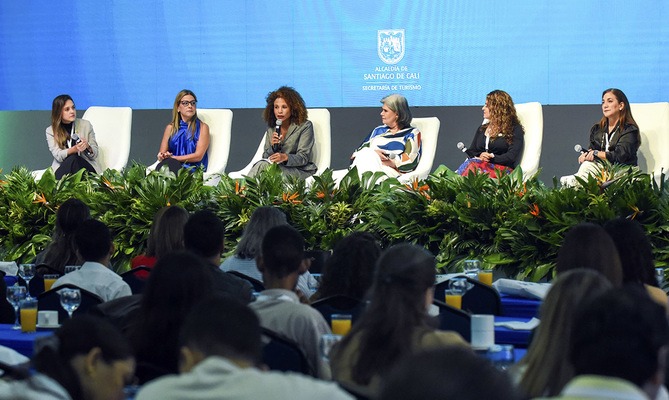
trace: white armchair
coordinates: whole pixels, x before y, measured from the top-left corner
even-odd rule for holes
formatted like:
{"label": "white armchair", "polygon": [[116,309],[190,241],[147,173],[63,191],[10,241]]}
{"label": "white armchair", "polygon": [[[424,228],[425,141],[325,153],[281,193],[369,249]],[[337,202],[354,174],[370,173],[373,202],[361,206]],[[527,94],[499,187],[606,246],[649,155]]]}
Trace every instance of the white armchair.
{"label": "white armchair", "polygon": [[535,175],[538,171],[542,147],[543,131],[543,120],[542,105],[536,101],[528,103],[516,104],[516,112],[525,132],[524,139],[524,147],[522,157],[519,165],[523,172],[523,179],[526,180]]}
{"label": "white armchair", "polygon": [[669,102],[660,102],[658,103],[631,103],[630,108],[632,114],[640,129],[641,143],[638,154],[638,165],[641,170],[648,173],[659,182],[661,172],[669,173],[669,155],[666,154],[669,147]]}
{"label": "white armchair", "polygon": [[[94,130],[99,152],[98,160],[101,170],[111,169],[120,170],[126,166],[129,156],[131,140],[132,114],[132,109],[129,107],[113,107],[91,106],[85,112],[81,118],[90,121]],[[45,170],[36,170],[31,173],[36,180],[39,180],[43,174]]]}
{"label": "white armchair", "polygon": [[[320,175],[324,170],[330,166],[331,158],[331,135],[330,114],[328,109],[308,109],[308,120],[312,122],[314,131],[314,146],[312,151],[313,161],[317,167],[316,175]],[[254,155],[249,163],[241,170],[230,172],[229,176],[234,179],[238,179],[242,178],[248,174],[255,163],[261,159],[264,149],[266,137],[263,133],[260,143]]]}
{"label": "white armchair", "polygon": [[437,147],[438,135],[440,127],[440,120],[436,117],[426,117],[422,118],[413,118],[410,125],[416,127],[421,132],[422,150],[421,158],[415,170],[411,172],[402,175],[397,179],[403,183],[409,183],[415,179],[424,179],[428,176],[432,169]]}

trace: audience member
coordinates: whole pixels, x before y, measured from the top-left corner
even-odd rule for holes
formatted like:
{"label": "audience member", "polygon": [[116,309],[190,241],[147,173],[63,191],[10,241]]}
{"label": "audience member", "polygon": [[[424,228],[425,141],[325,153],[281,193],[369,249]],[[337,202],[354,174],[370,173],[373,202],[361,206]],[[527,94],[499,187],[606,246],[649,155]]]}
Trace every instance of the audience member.
{"label": "audience member", "polygon": [[564,386],[574,375],[573,369],[566,355],[571,342],[571,333],[577,311],[595,298],[612,288],[611,283],[600,273],[593,270],[579,268],[561,273],[554,282],[541,306],[541,323],[538,327],[526,355],[512,370],[519,379],[519,387],[526,397],[554,396],[560,393]]}
{"label": "audience member", "polygon": [[[56,213],[55,228],[52,237],[52,241],[45,250],[37,254],[35,262],[38,265],[45,264],[52,270],[57,271],[60,275],[64,274],[65,265],[81,265],[83,262],[77,253],[77,251],[74,235],[81,222],[90,218],[90,211],[88,206],[80,200],[72,197],[61,204]],[[39,269],[37,274],[52,273],[48,270],[43,270]]]}
{"label": "audience member", "polygon": [[86,315],[80,315],[65,321],[55,334],[38,340],[32,362],[35,374],[16,372],[14,376],[20,375],[21,379],[14,381],[0,381],[0,399],[56,399],[89,400],[120,399],[124,398],[123,387],[131,382],[135,364],[130,347],[121,334],[104,320]]}
{"label": "audience member", "polygon": [[614,289],[602,295],[583,307],[576,317],[573,325],[568,355],[574,369],[575,378],[568,382],[557,398],[570,399],[655,399],[663,383],[667,346],[669,342],[669,330],[664,308],[652,301],[646,292],[637,288],[628,287],[621,289]]}
{"label": "audience member", "polygon": [[148,279],[135,320],[130,332],[138,364],[137,376],[142,383],[153,378],[178,371],[178,333],[184,320],[195,304],[214,295],[212,269],[200,258],[188,252],[169,253],[158,261]]}
{"label": "audience member", "polygon": [[105,224],[96,220],[90,219],[82,222],[75,232],[75,240],[78,252],[84,262],[79,270],[63,275],[53,284],[52,288],[57,288],[65,284],[75,285],[99,296],[104,301],[132,295],[130,288],[119,275],[109,269],[110,259],[114,249],[110,232]]}
{"label": "audience member", "polygon": [[381,248],[372,234],[365,232],[354,232],[344,238],[335,245],[332,255],[327,259],[321,279],[321,283],[317,291],[311,299],[312,301],[336,295],[343,295],[360,300],[364,299],[367,292],[372,285],[374,268],[381,253]]}
{"label": "audience member", "polygon": [[466,342],[457,333],[433,330],[427,323],[428,316],[427,311],[433,300],[435,276],[435,258],[422,247],[409,244],[400,244],[387,249],[378,260],[373,283],[370,294],[370,303],[350,332],[330,353],[333,378],[348,389],[365,396],[372,397],[378,394],[380,378],[402,358],[421,349],[456,345],[467,346]]}
{"label": "audience member", "polygon": [[223,223],[213,212],[206,210],[202,210],[194,213],[188,220],[184,226],[184,243],[186,249],[203,258],[214,272],[213,275],[213,286],[215,291],[232,296],[247,304],[252,301],[252,285],[246,281],[224,272],[219,267],[221,263],[221,255],[224,249],[224,245],[225,227]]}
{"label": "audience member", "polygon": [[266,288],[250,306],[257,314],[263,327],[281,334],[299,344],[304,351],[308,361],[320,377],[327,377],[329,373],[326,366],[322,364],[319,349],[319,345],[322,335],[331,333],[329,326],[320,313],[309,306],[301,303],[295,291],[298,277],[308,269],[309,263],[304,254],[304,241],[300,233],[288,225],[281,225],[270,229],[265,236],[262,243],[262,254],[257,257],[258,267],[261,271]]}
{"label": "audience member", "polygon": [[[188,212],[184,208],[177,206],[167,206],[162,208],[155,214],[147,242],[147,248],[145,254],[134,257],[131,261],[131,266],[133,269],[141,266],[152,268],[158,259],[165,254],[184,249],[184,226],[188,220],[189,216]],[[140,271],[135,274],[142,279],[148,277],[148,272]]]}
{"label": "audience member", "polygon": [[[250,277],[262,282],[262,275],[257,267],[255,257],[261,253],[261,247],[264,236],[269,229],[275,226],[288,224],[285,213],[278,208],[270,206],[263,206],[256,209],[252,214],[244,229],[243,233],[237,246],[234,255],[225,259],[221,266],[222,271],[236,271]],[[314,277],[307,271],[298,278],[297,289],[307,297],[310,293],[310,287],[316,287],[318,283]]]}
{"label": "audience member", "polygon": [[627,219],[619,218],[606,223],[604,227],[616,245],[620,258],[622,266],[623,278],[623,283],[627,285],[642,285],[652,298],[661,305],[669,310],[669,300],[666,293],[658,287],[658,282],[655,273],[655,267],[651,244],[642,227],[638,222]]}
{"label": "audience member", "polygon": [[558,252],[556,271],[558,275],[568,270],[580,268],[593,269],[601,273],[616,287],[622,286],[622,268],[620,259],[615,245],[612,239],[601,226],[591,223],[580,223],[569,230],[565,236],[561,247]]}
{"label": "audience member", "polygon": [[407,357],[399,362],[382,381],[378,400],[421,400],[430,399],[485,400],[513,400],[519,398],[507,374],[497,369],[489,361],[467,349],[453,346],[440,349],[426,350]]}
{"label": "audience member", "polygon": [[201,399],[352,399],[333,383],[322,382],[300,374],[263,371],[259,368],[261,349],[261,330],[258,318],[248,307],[237,301],[228,297],[215,297],[195,307],[184,323],[180,336],[181,354],[180,371],[182,375],[165,377],[151,382],[141,389],[137,396],[138,400],[161,400],[195,398]]}

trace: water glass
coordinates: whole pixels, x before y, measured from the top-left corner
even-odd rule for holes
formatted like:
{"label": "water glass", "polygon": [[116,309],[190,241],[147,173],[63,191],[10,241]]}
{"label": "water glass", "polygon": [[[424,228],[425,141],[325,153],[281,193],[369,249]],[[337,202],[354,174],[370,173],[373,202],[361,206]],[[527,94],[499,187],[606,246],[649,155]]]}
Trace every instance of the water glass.
{"label": "water glass", "polygon": [[26,286],[27,290],[26,298],[29,299],[31,298],[29,290],[30,285],[29,283],[31,279],[35,276],[35,264],[20,264],[18,268],[18,273],[21,278],[26,282]]}
{"label": "water glass", "polygon": [[329,356],[330,352],[335,345],[344,337],[336,334],[324,334],[321,338],[320,342],[320,346],[321,356],[325,361],[329,363]]}
{"label": "water glass", "polygon": [[81,293],[79,289],[69,288],[65,288],[58,291],[60,298],[60,303],[64,310],[68,312],[70,320],[74,311],[80,306],[81,302]]}
{"label": "water glass", "polygon": [[513,345],[506,344],[502,345],[495,345],[489,348],[488,353],[487,351],[486,356],[499,370],[508,370],[515,362],[515,358],[514,349]]}
{"label": "water glass", "polygon": [[660,267],[659,268],[655,268],[655,272],[656,278],[658,282],[659,287],[662,288],[664,287],[665,280],[664,273],[665,275],[665,271],[664,268]]}
{"label": "water glass", "polygon": [[17,286],[9,286],[7,289],[7,301],[13,306],[15,313],[15,321],[14,325],[12,329],[16,330],[21,329],[19,322],[19,308],[20,304],[26,297],[26,293],[27,291],[25,287],[16,285]]}
{"label": "water glass", "polygon": [[466,277],[454,277],[449,280],[448,288],[453,291],[457,292],[461,295],[463,295],[469,290],[473,287],[473,284],[468,281]]}
{"label": "water glass", "polygon": [[464,264],[463,271],[466,276],[472,279],[478,279],[478,274],[481,268],[481,264],[479,260],[473,259],[469,259],[464,261]]}

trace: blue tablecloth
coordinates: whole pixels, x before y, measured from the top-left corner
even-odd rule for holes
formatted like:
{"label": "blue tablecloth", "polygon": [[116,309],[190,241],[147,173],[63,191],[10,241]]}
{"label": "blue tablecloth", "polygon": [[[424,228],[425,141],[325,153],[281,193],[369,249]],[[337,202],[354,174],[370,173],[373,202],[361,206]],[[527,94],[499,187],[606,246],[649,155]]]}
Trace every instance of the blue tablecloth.
{"label": "blue tablecloth", "polygon": [[28,357],[32,357],[34,342],[37,338],[52,335],[54,330],[39,330],[33,333],[24,333],[19,330],[12,329],[13,324],[0,324],[0,345],[1,345],[11,348]]}
{"label": "blue tablecloth", "polygon": [[[499,326],[495,326],[495,344],[509,344],[519,348],[527,348],[529,344],[529,339],[531,334],[531,330],[514,330]],[[500,316],[495,316],[495,322],[519,321],[524,322],[528,322],[531,318],[508,317]]]}
{"label": "blue tablecloth", "polygon": [[502,315],[508,317],[512,317],[525,318],[529,319],[533,317],[538,317],[538,314],[541,301],[539,300],[524,298],[500,294],[502,306]]}
{"label": "blue tablecloth", "polygon": [[6,276],[8,275],[4,276],[4,280],[6,284],[6,286],[12,286],[17,282],[18,278],[15,276]]}

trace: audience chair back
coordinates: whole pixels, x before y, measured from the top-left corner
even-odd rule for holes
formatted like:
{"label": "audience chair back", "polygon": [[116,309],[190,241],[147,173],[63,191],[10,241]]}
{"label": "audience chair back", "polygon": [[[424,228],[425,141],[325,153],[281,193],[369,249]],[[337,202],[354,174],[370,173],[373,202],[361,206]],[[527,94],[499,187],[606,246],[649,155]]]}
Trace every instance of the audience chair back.
{"label": "audience chair back", "polygon": [[152,270],[151,268],[144,266],[139,266],[121,274],[121,277],[130,287],[132,294],[141,294],[143,291],[146,284],[147,278],[142,278],[137,275],[140,272],[146,272],[150,274]]}
{"label": "audience chair back", "polygon": [[[472,285],[471,289],[466,292],[462,298],[462,309],[473,314],[482,314],[501,315],[501,299],[497,290],[474,279],[467,277],[468,282]],[[447,280],[435,285],[435,291],[434,298],[440,301],[445,301],[445,290],[448,289],[449,280]]]}
{"label": "audience chair back", "polygon": [[519,165],[522,168],[524,180],[528,180],[538,172],[542,147],[543,133],[543,120],[542,105],[537,102],[515,104],[517,115],[524,129],[524,146],[521,161]]}
{"label": "audience chair back", "polygon": [[365,302],[345,295],[336,295],[328,297],[313,302],[311,306],[320,312],[328,323],[331,325],[331,316],[334,314],[351,314],[351,323],[355,323],[358,318],[364,310],[365,306]]}
{"label": "audience chair back", "polygon": [[[61,274],[45,264],[40,264],[34,269],[37,271],[34,277],[30,281],[28,289],[30,296],[36,298],[45,291],[44,278],[42,277],[46,274],[52,274],[56,275],[61,276]],[[22,277],[17,277],[20,286],[27,286],[26,282]]]}
{"label": "audience chair back", "polygon": [[651,175],[659,183],[662,170],[665,174],[669,173],[669,155],[666,150],[669,149],[669,102],[661,102],[657,103],[634,103],[630,104],[630,109],[635,120],[639,127],[641,138],[641,144],[638,153],[638,165],[641,170]]}
{"label": "audience chair back", "polygon": [[90,292],[75,285],[69,284],[64,284],[52,289],[37,296],[38,300],[38,310],[50,310],[59,312],[59,322],[62,322],[69,318],[67,312],[62,307],[60,303],[60,297],[58,291],[65,288],[79,289],[81,292],[81,304],[73,313],[74,315],[87,313],[89,309],[103,302],[101,298],[95,294]]}
{"label": "audience chair back", "polygon": [[248,282],[252,285],[254,293],[255,292],[260,292],[264,290],[265,290],[264,283],[259,280],[242,273],[238,271],[226,271],[226,273],[228,273],[244,280]]}
{"label": "audience chair back", "polygon": [[437,300],[433,300],[433,304],[439,308],[439,330],[448,330],[458,332],[468,343],[471,339],[471,316],[466,312],[450,306],[443,301]]}
{"label": "audience chair back", "polygon": [[271,370],[296,372],[315,377],[315,370],[311,368],[303,351],[295,342],[275,332],[265,328],[262,328],[263,347],[262,352],[262,360]]}

